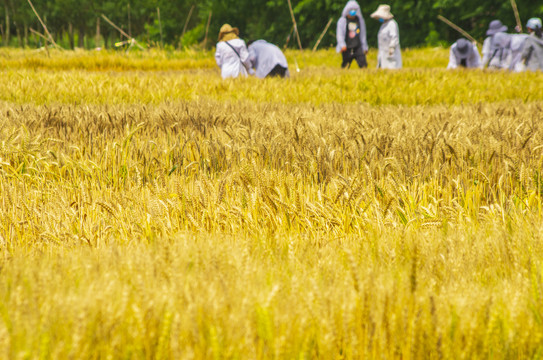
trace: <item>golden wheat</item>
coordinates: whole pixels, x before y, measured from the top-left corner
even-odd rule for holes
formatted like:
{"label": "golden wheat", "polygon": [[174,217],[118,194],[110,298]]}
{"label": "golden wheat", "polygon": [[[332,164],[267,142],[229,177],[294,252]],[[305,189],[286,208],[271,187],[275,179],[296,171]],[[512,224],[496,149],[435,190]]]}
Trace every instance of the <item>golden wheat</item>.
{"label": "golden wheat", "polygon": [[304,70],[287,81],[248,79],[221,81],[210,54],[174,54],[171,62],[162,53],[120,54],[51,53],[51,59],[9,49],[12,58],[0,58],[0,114],[0,358],[383,358],[537,358],[543,350],[541,265],[543,257],[542,187],[543,143],[541,75],[454,71],[435,68],[447,62],[445,49],[406,50],[407,69],[396,72],[337,70],[338,55],[328,51],[296,54]]}

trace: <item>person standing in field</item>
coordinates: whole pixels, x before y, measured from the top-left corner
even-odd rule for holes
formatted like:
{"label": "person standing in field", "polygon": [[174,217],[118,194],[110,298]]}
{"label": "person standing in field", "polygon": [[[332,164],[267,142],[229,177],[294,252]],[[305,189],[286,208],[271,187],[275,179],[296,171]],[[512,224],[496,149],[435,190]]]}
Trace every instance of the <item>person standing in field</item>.
{"label": "person standing in field", "polygon": [[543,70],[543,37],[542,22],[540,18],[530,18],[526,26],[529,36],[525,41],[523,50],[521,56],[522,61],[527,69],[532,71]]}
{"label": "person standing in field", "polygon": [[224,24],[221,28],[219,33],[218,42],[216,46],[215,59],[217,64],[221,69],[221,76],[224,78],[236,78],[240,76],[247,76],[251,65],[247,48],[245,42],[239,38],[239,29],[234,27],[233,29],[229,24]]}
{"label": "person standing in field", "polygon": [[348,1],[342,12],[342,15],[338,21],[336,34],[337,42],[336,50],[342,54],[342,62],[341,67],[345,68],[349,67],[354,59],[360,68],[367,68],[367,61],[366,56],[368,48],[365,22],[359,4],[355,1]]}
{"label": "person standing in field", "polygon": [[389,5],[379,5],[378,9],[370,15],[371,18],[379,20],[382,24],[378,33],[378,58],[377,67],[385,69],[398,69],[402,68],[402,59],[400,46],[399,29],[397,22],[393,19],[394,17],[391,12]]}
{"label": "person standing in field", "polygon": [[257,40],[249,44],[248,48],[250,61],[252,65],[250,72],[255,74],[258,78],[273,77],[277,76],[282,78],[290,76],[288,68],[288,64],[285,56],[279,47],[264,40]]}
{"label": "person standing in field", "polygon": [[479,68],[481,64],[481,59],[476,45],[472,43],[468,40],[464,38],[458,40],[451,46],[449,63],[446,69],[455,69],[459,67],[470,68]]}
{"label": "person standing in field", "polygon": [[510,35],[505,33],[507,31],[508,27],[502,24],[501,20],[494,20],[490,22],[489,27],[486,33],[487,37],[484,41],[482,50],[483,56],[481,67],[498,68],[502,68],[507,67],[506,60],[509,55],[511,42]]}

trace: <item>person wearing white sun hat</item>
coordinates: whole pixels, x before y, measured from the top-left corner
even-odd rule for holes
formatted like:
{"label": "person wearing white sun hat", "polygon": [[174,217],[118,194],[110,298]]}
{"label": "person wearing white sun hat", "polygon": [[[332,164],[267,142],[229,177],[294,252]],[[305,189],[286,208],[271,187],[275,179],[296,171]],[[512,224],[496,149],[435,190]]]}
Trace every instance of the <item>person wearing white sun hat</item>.
{"label": "person wearing white sun hat", "polygon": [[398,69],[402,68],[402,60],[400,44],[399,29],[397,22],[395,21],[389,5],[381,4],[375,12],[370,15],[371,18],[379,20],[382,24],[378,33],[378,58],[377,67],[385,69]]}

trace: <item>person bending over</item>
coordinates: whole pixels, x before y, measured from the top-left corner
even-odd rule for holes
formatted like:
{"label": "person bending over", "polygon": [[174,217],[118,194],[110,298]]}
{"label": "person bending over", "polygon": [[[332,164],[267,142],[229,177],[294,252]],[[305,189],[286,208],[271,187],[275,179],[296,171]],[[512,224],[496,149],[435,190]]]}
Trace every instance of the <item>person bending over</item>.
{"label": "person bending over", "polygon": [[248,44],[248,48],[249,52],[249,56],[254,72],[251,68],[250,73],[255,75],[260,78],[271,77],[288,77],[290,76],[288,68],[288,64],[285,56],[279,47],[264,40],[257,40]]}
{"label": "person bending over", "polygon": [[472,43],[468,40],[464,38],[459,39],[451,46],[449,63],[446,69],[455,69],[459,67],[470,68],[479,68],[481,64],[481,59],[476,45]]}

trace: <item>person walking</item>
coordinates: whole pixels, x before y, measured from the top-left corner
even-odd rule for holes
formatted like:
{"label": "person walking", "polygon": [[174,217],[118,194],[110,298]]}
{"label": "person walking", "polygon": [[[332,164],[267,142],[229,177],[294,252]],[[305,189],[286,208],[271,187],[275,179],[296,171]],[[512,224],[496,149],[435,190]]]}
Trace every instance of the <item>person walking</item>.
{"label": "person walking", "polygon": [[219,33],[218,42],[216,46],[215,59],[217,64],[221,69],[221,74],[222,78],[236,78],[240,76],[247,76],[251,65],[248,50],[244,41],[239,38],[239,29],[231,26],[228,24],[224,24],[221,28]]}
{"label": "person walking", "polygon": [[543,70],[543,37],[542,22],[540,18],[532,18],[529,19],[526,27],[529,35],[525,42],[521,57],[522,61],[525,65],[526,69],[532,71]]}
{"label": "person walking", "polygon": [[337,42],[336,50],[342,54],[342,61],[341,68],[349,68],[354,59],[360,68],[367,68],[367,62],[366,56],[368,48],[365,22],[359,5],[357,1],[348,1],[343,10],[342,15],[338,21],[336,34]]}
{"label": "person walking", "polygon": [[379,20],[382,24],[378,33],[378,56],[377,67],[385,69],[398,69],[402,68],[402,60],[400,44],[399,29],[397,22],[393,19],[394,17],[391,12],[389,5],[383,5],[379,5],[378,9],[370,15],[371,18]]}
{"label": "person walking", "polygon": [[494,20],[490,22],[489,27],[486,33],[487,37],[484,41],[482,50],[483,56],[481,67],[497,68],[502,68],[507,67],[507,59],[509,55],[511,42],[510,35],[506,33],[508,27],[502,24],[501,20]]}
{"label": "person walking", "polygon": [[456,41],[450,48],[450,56],[449,63],[446,69],[455,69],[459,67],[470,68],[479,68],[481,64],[481,59],[476,45],[465,38],[461,38]]}
{"label": "person walking", "polygon": [[250,73],[254,73],[257,77],[261,78],[278,76],[282,78],[291,76],[288,69],[288,64],[285,56],[279,47],[264,40],[256,40],[248,45],[249,57],[252,65],[251,68]]}

